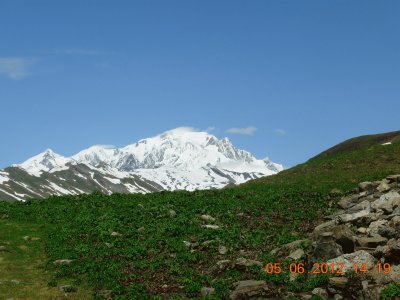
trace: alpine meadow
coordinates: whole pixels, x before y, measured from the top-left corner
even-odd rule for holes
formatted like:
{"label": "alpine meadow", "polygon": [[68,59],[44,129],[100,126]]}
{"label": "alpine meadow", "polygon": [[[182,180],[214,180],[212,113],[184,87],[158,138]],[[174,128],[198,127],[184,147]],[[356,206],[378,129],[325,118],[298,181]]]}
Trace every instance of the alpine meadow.
{"label": "alpine meadow", "polygon": [[400,300],[400,0],[395,0],[251,0],[134,0],[0,0],[0,300]]}
{"label": "alpine meadow", "polygon": [[[274,175],[250,181],[241,185],[218,190],[159,192],[144,194],[113,194],[108,196],[99,192],[74,196],[53,196],[46,199],[35,199],[22,202],[0,202],[1,232],[13,232],[2,238],[2,266],[7,267],[6,278],[0,286],[1,295],[6,298],[18,295],[19,299],[63,298],[63,294],[80,299],[91,296],[97,299],[194,299],[203,297],[209,299],[246,299],[254,296],[272,298],[299,298],[307,294],[317,298],[312,293],[315,289],[328,287],[332,274],[302,274],[293,279],[290,273],[268,274],[265,269],[267,263],[280,261],[275,248],[299,240],[303,241],[296,247],[308,252],[314,247],[309,236],[325,217],[337,211],[337,203],[341,198],[354,192],[360,182],[373,182],[400,172],[400,132],[362,137],[347,141],[302,164]],[[400,295],[400,288],[396,286],[397,280],[384,283],[383,297]],[[353,271],[346,275],[353,279],[346,288],[361,292],[361,279]],[[29,276],[23,270],[28,266],[39,276]],[[236,291],[237,282],[251,284],[246,288]],[[289,264],[292,259],[284,256],[282,263]],[[41,293],[36,295],[31,292],[40,286]],[[306,262],[306,256],[300,256],[297,261]],[[358,230],[354,222],[348,230]],[[57,293],[60,286],[65,289]]]}

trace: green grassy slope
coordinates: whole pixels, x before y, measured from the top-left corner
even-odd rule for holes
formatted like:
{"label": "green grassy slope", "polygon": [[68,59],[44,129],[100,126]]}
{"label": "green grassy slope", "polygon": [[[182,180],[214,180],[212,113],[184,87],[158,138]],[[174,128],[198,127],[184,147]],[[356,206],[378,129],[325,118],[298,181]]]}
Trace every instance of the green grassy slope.
{"label": "green grassy slope", "polygon": [[[277,175],[252,181],[240,186],[221,190],[189,192],[165,192],[142,195],[131,195],[115,194],[111,196],[97,194],[77,196],[52,197],[47,200],[36,200],[25,203],[0,203],[0,215],[7,214],[12,221],[40,224],[47,257],[47,269],[54,274],[50,285],[60,285],[63,280],[73,278],[76,286],[87,283],[98,296],[108,290],[119,299],[160,299],[161,295],[169,295],[177,299],[198,298],[201,286],[213,286],[216,290],[215,299],[226,299],[234,282],[246,279],[265,279],[279,287],[285,285],[284,279],[265,275],[256,268],[244,270],[233,269],[222,271],[215,267],[217,261],[245,257],[265,262],[270,258],[269,251],[277,245],[291,241],[307,234],[322,217],[333,210],[340,191],[344,193],[353,188],[361,181],[380,179],[392,173],[400,173],[400,142],[385,146],[369,144],[355,150],[338,151],[330,155],[318,157]],[[58,259],[75,259],[70,266],[56,267],[51,263]],[[201,214],[210,214],[216,221],[203,221]],[[218,246],[226,246],[227,254],[219,254]],[[218,225],[219,229],[203,228],[207,224]],[[303,289],[311,289],[313,284],[305,284]],[[111,232],[117,232],[121,235],[112,236]],[[184,242],[191,242],[191,247],[187,247]]]}
{"label": "green grassy slope", "polygon": [[[43,251],[42,242],[41,227],[36,224],[20,222],[14,220],[4,219],[0,219],[0,246],[5,247],[0,253],[0,299],[28,299],[32,300],[53,299],[90,299],[90,294],[89,289],[82,290],[78,290],[71,296],[67,296],[56,287],[49,286],[48,283],[53,276],[43,268],[46,258]],[[69,279],[63,279],[60,283],[67,284]]]}
{"label": "green grassy slope", "polygon": [[396,131],[392,132],[378,134],[368,135],[352,138],[330,148],[316,156],[316,158],[325,157],[336,154],[341,153],[369,148],[373,146],[380,145],[386,143],[395,143],[400,142],[400,131]]}

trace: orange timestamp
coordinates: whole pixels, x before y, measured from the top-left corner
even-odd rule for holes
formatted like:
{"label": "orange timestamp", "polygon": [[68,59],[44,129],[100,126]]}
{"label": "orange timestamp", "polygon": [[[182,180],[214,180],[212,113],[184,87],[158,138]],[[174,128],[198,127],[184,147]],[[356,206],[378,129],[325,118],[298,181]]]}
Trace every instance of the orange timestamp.
{"label": "orange timestamp", "polygon": [[[325,274],[344,275],[345,264],[341,263],[325,263],[315,262],[311,270],[307,270],[305,263],[293,263],[284,266],[280,263],[266,263],[265,273],[269,274],[291,273],[296,274],[315,274],[313,275]],[[391,265],[388,263],[378,263],[376,266],[378,273],[382,273],[387,274],[391,273]],[[353,266],[353,271],[356,273],[366,273],[371,269],[365,264],[359,264],[355,263]]]}

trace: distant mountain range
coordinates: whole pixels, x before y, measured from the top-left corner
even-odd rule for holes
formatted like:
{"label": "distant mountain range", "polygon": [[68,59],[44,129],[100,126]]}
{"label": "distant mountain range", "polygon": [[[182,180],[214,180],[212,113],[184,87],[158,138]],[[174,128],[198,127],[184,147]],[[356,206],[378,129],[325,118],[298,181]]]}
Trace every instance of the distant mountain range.
{"label": "distant mountain range", "polygon": [[274,163],[267,158],[260,160],[255,158],[251,153],[234,147],[228,138],[219,139],[209,133],[196,131],[191,128],[181,127],[121,148],[106,146],[94,146],[82,151],[71,157],[65,157],[55,153],[49,149],[27,160],[21,164],[17,164],[0,171],[0,200],[26,200],[30,198],[45,198],[51,195],[73,195],[98,191],[108,194],[116,192],[123,193],[143,193],[167,190],[188,190],[220,188],[230,185],[240,184],[248,180],[277,173],[283,169],[282,165]]}

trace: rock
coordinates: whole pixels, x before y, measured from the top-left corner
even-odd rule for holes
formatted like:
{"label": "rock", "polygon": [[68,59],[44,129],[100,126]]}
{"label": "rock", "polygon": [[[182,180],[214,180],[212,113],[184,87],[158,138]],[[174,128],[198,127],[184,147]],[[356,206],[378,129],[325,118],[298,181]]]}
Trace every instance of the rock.
{"label": "rock", "polygon": [[388,239],[395,238],[397,233],[395,229],[391,227],[387,226],[382,226],[378,228],[378,235],[382,236]]}
{"label": "rock", "polygon": [[230,260],[221,260],[220,262],[219,260],[216,264],[216,265],[220,271],[225,270],[230,266],[231,262]]}
{"label": "rock", "polygon": [[368,229],[364,227],[361,227],[357,229],[357,232],[362,234],[366,234]]}
{"label": "rock", "polygon": [[334,240],[333,233],[331,232],[324,232],[318,239],[312,257],[313,257],[313,261],[326,261],[333,258],[337,257],[343,254],[342,247],[335,242]]}
{"label": "rock", "polygon": [[386,177],[386,181],[387,180],[389,184],[394,182],[398,182],[396,183],[400,182],[400,174],[396,174],[398,175],[391,175]]}
{"label": "rock", "polygon": [[393,228],[398,229],[400,229],[400,216],[395,216],[389,221],[388,225]]}
{"label": "rock", "polygon": [[115,231],[111,233],[111,236],[115,237],[118,236],[122,236],[122,234],[118,232],[115,232]]}
{"label": "rock", "polygon": [[201,243],[203,244],[200,244],[204,247],[207,247],[214,242],[216,241],[214,240],[208,240]]}
{"label": "rock", "polygon": [[365,210],[369,211],[371,206],[371,202],[367,200],[365,200],[353,206],[346,211],[348,213],[355,213],[360,211]]}
{"label": "rock", "polygon": [[373,268],[368,274],[377,284],[384,284],[395,283],[400,285],[400,266],[396,265],[391,265],[390,270],[390,272],[384,272],[383,266],[382,264],[382,268],[379,273],[379,271],[378,267]]}
{"label": "rock", "polygon": [[333,232],[334,239],[337,244],[338,244],[343,247],[342,248],[343,253],[349,253],[354,252],[355,243],[355,239],[353,238],[353,234],[352,230],[347,226],[345,225],[339,225],[334,227],[329,231]]}
{"label": "rock", "polygon": [[312,292],[312,294],[323,298],[323,299],[327,299],[328,298],[328,294],[326,290],[327,289],[319,288],[315,288]]}
{"label": "rock", "polygon": [[400,263],[400,240],[390,239],[387,243],[383,248],[382,251],[383,256],[385,257],[385,261],[391,263]]}
{"label": "rock", "polygon": [[169,216],[172,218],[176,217],[176,212],[173,210],[169,210]]}
{"label": "rock", "polygon": [[243,299],[247,299],[251,297],[260,296],[262,296],[267,290],[268,292],[268,287],[265,281],[245,280],[246,281],[241,281],[235,284],[236,286],[235,290],[230,294],[230,299],[236,300]]}
{"label": "rock", "polygon": [[396,208],[395,208],[393,212],[389,215],[389,219],[394,217],[396,216],[400,216],[400,206]]}
{"label": "rock", "polygon": [[201,215],[201,218],[206,221],[209,222],[215,222],[216,219],[209,215]]}
{"label": "rock", "polygon": [[382,192],[382,193],[390,190],[390,186],[389,185],[386,181],[382,181],[376,189],[377,191]]}
{"label": "rock", "polygon": [[145,231],[145,227],[141,227],[136,230],[140,233],[141,233]]}
{"label": "rock", "polygon": [[348,282],[349,281],[348,278],[344,277],[333,277],[329,278],[329,285],[332,287],[336,289],[345,289]]}
{"label": "rock", "polygon": [[379,236],[375,236],[373,237],[361,237],[357,239],[358,244],[362,247],[373,248],[375,248],[381,245],[384,245],[388,241],[387,238],[386,238]]}
{"label": "rock", "polygon": [[312,242],[311,241],[307,239],[302,239],[304,240],[299,240],[289,243],[285,244],[278,248],[276,248],[273,250],[271,252],[272,255],[276,255],[278,257],[286,257],[291,253],[302,247],[304,245],[310,244]]}
{"label": "rock", "polygon": [[74,261],[71,259],[59,259],[61,260],[57,260],[53,262],[53,264],[58,266],[65,265],[69,265]]}
{"label": "rock", "polygon": [[367,290],[369,283],[369,281],[367,280],[363,280],[361,283],[362,288],[363,290]]}
{"label": "rock", "polygon": [[360,191],[368,191],[373,189],[374,188],[374,184],[373,186],[372,182],[362,182],[358,184]]}
{"label": "rock", "polygon": [[218,249],[219,254],[224,255],[228,252],[228,249],[224,246],[219,246]]}
{"label": "rock", "polygon": [[260,267],[262,267],[263,266],[261,262],[254,260],[243,258],[237,258],[235,262],[235,268],[239,270],[244,271],[249,267],[255,266]]}
{"label": "rock", "polygon": [[359,195],[351,195],[346,197],[345,197],[341,199],[338,203],[339,207],[341,207],[343,209],[347,209],[353,206],[359,202]]}
{"label": "rock", "polygon": [[301,259],[305,257],[305,253],[304,250],[300,248],[300,249],[295,250],[295,251],[288,255],[287,259],[296,261]]}
{"label": "rock", "polygon": [[290,272],[289,277],[289,281],[292,282],[296,280],[299,276],[300,274],[298,273]]}
{"label": "rock", "polygon": [[206,225],[205,225],[200,226],[204,228],[216,230],[220,228],[218,225],[214,225],[208,224]]}
{"label": "rock", "polygon": [[202,297],[206,297],[211,295],[214,294],[215,290],[214,288],[208,287],[203,287],[200,292]]}
{"label": "rock", "polygon": [[396,236],[396,231],[393,227],[389,227],[389,222],[386,220],[376,220],[378,221],[371,222],[371,223],[368,229],[368,232],[370,236],[382,236],[388,238],[388,239],[393,238]]}
{"label": "rock", "polygon": [[338,270],[339,264],[343,264],[343,267],[342,272],[344,273],[348,271],[354,271],[354,264],[356,263],[360,266],[364,264],[365,264],[368,270],[374,268],[376,264],[376,260],[372,255],[367,252],[363,250],[360,250],[353,253],[348,254],[344,254],[340,256],[333,259],[329,260],[325,263],[329,264],[327,265],[334,264],[335,270],[336,271]]}
{"label": "rock", "polygon": [[331,229],[338,225],[337,220],[330,220],[330,221],[322,223],[315,227],[313,231],[313,237],[316,238],[324,232],[330,231],[330,229]]}
{"label": "rock", "polygon": [[399,206],[400,206],[400,194],[394,191],[391,191],[383,195],[377,200],[371,203],[371,209],[377,210],[381,209],[387,213],[392,213],[395,208]]}
{"label": "rock", "polygon": [[339,222],[343,224],[344,223],[354,222],[362,218],[367,217],[370,213],[370,209],[368,208],[369,209],[362,210],[355,213],[344,214],[337,217]]}
{"label": "rock", "polygon": [[378,235],[379,227],[384,226],[385,226],[389,223],[388,222],[387,220],[376,220],[378,221],[371,222],[368,228],[367,233],[371,235],[371,236]]}
{"label": "rock", "polygon": [[354,222],[357,226],[365,226],[363,227],[369,226],[369,224],[382,218],[383,214],[383,212],[381,209],[380,211],[375,213],[371,213],[362,218],[359,219]]}
{"label": "rock", "polygon": [[73,286],[69,285],[62,285],[64,286],[60,286],[60,291],[65,292],[63,293],[68,293],[75,292],[76,290]]}
{"label": "rock", "polygon": [[344,210],[339,210],[334,213],[330,215],[324,216],[323,215],[323,219],[328,220],[336,220],[338,216],[343,214],[347,212]]}

